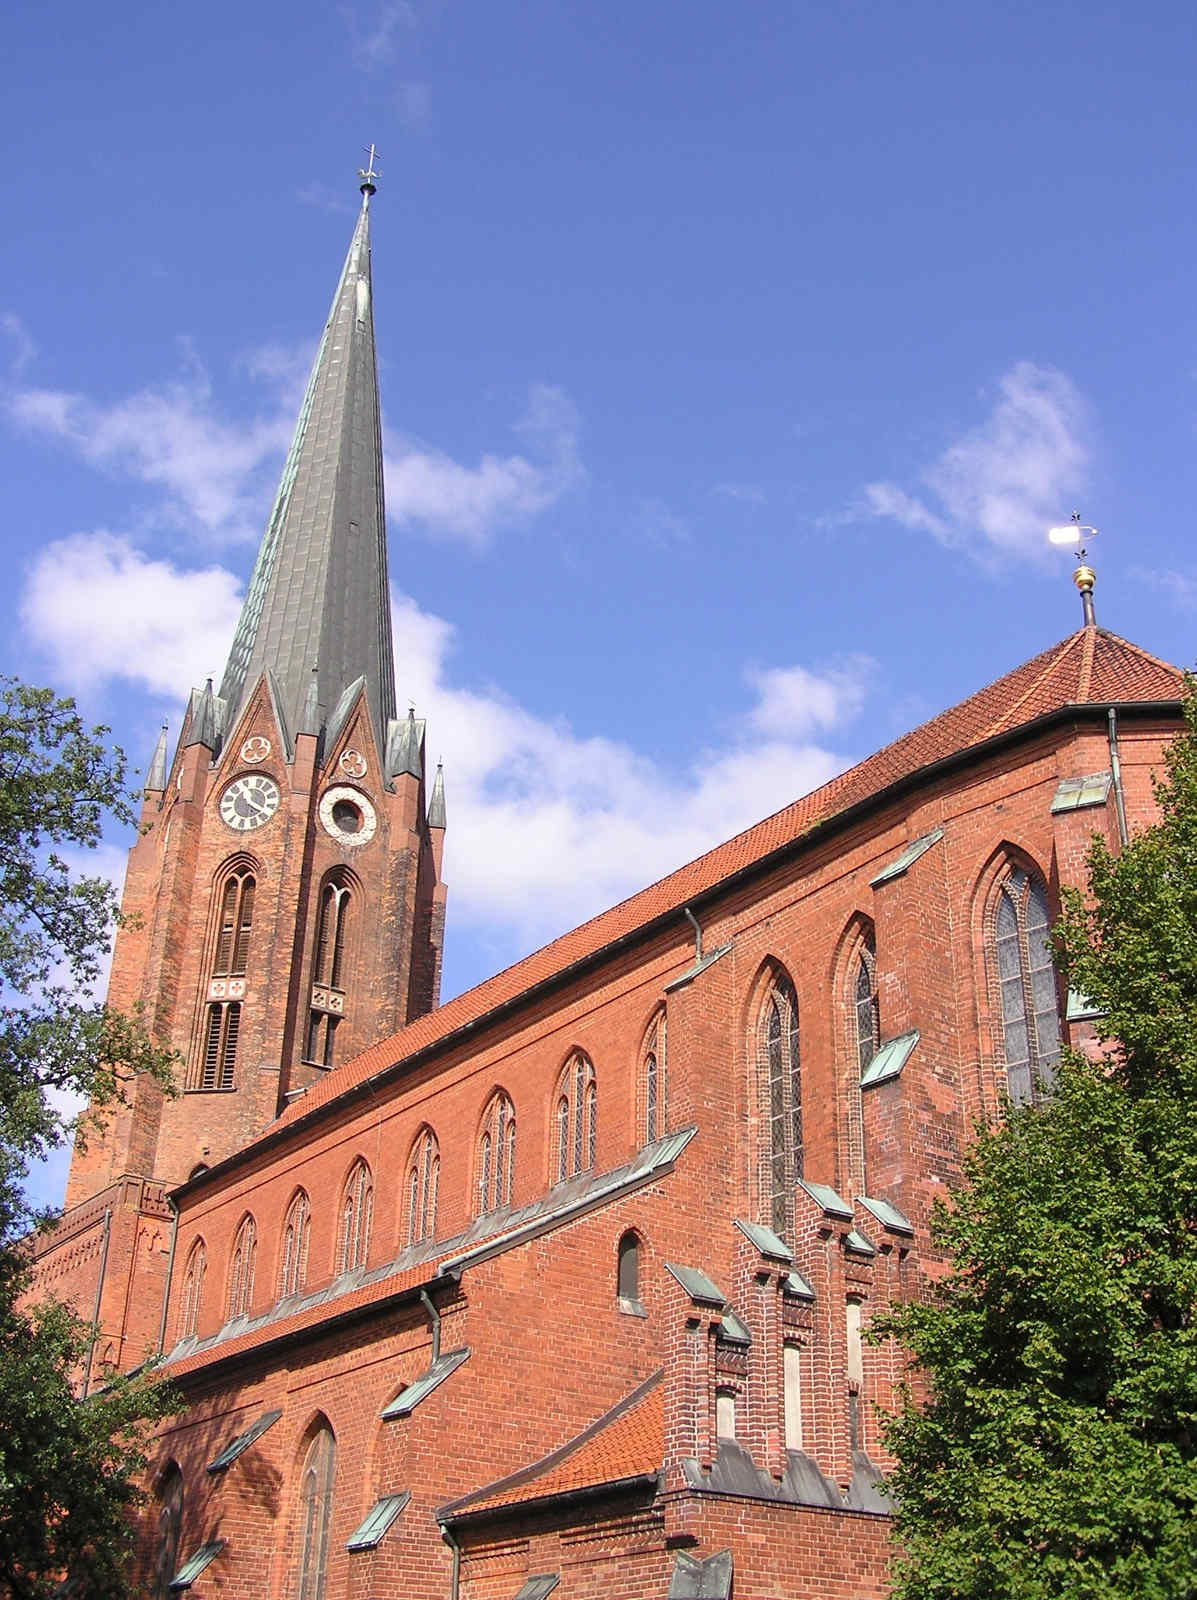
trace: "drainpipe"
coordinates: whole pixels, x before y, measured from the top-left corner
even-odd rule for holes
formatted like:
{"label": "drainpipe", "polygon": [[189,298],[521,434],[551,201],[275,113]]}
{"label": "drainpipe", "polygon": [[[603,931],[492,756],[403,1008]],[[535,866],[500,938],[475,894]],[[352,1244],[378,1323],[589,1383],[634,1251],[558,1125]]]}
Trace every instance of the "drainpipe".
{"label": "drainpipe", "polygon": [[1117,740],[1117,719],[1114,705],[1108,708],[1108,741],[1119,838],[1122,847],[1127,846],[1129,837],[1125,809]]}
{"label": "drainpipe", "polygon": [[81,1397],[85,1399],[89,1391],[95,1345],[98,1340],[102,1293],[105,1281],[112,1212],[111,1207],[107,1207],[104,1212],[102,1241],[98,1279],[91,1322],[91,1334],[88,1346],[87,1359]]}
{"label": "drainpipe", "polygon": [[425,1289],[421,1288],[418,1293],[430,1320],[431,1342],[431,1360],[430,1365],[435,1363],[439,1358],[441,1337],[441,1315],[437,1310]]}
{"label": "drainpipe", "polygon": [[683,908],[683,914],[693,927],[695,934],[695,964],[702,961],[702,933],[700,925],[688,906]]}
{"label": "drainpipe", "polygon": [[172,1225],[163,1295],[156,1353],[160,1358],[163,1353],[169,1301],[176,1247],[179,1218],[178,1208],[172,1197],[167,1196],[167,1201],[172,1213]]}
{"label": "drainpipe", "polygon": [[441,1529],[442,1539],[450,1546],[452,1557],[450,1600],[459,1600],[460,1578],[460,1566],[461,1554],[460,1547],[448,1525],[442,1524]]}

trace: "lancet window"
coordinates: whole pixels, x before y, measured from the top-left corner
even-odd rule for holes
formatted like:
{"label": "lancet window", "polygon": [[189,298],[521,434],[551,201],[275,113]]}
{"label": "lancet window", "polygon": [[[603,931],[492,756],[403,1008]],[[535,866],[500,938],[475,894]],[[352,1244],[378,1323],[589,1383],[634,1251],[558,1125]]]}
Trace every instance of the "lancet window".
{"label": "lancet window", "polygon": [[171,1580],[179,1569],[178,1555],[183,1511],[184,1485],[180,1467],[173,1461],[168,1464],[159,1481],[156,1497],[158,1509],[158,1528],[152,1592],[153,1600],[172,1600]]}
{"label": "lancet window", "polygon": [[645,1143],[652,1143],[666,1132],[667,1049],[666,1014],[663,1008],[657,1013],[647,1031],[642,1049],[641,1074],[643,1086],[644,1126]]}
{"label": "lancet window", "polygon": [[1057,980],[1051,953],[1049,912],[1045,887],[1039,878],[1020,867],[1013,867],[999,884],[992,922],[992,958],[1000,999],[1001,1022],[1008,1091],[1012,1102],[1017,1105],[1037,1100],[1052,1086],[1060,1045]]}
{"label": "lancet window", "polygon": [[783,1236],[789,1232],[793,1217],[794,1185],[803,1172],[802,1091],[797,998],[792,984],[786,974],[776,974],[765,996],[757,1021],[758,1077],[766,1135],[762,1166],[762,1189],[771,1227]]}
{"label": "lancet window", "polygon": [[425,1128],[418,1134],[410,1156],[407,1175],[408,1243],[412,1244],[435,1235],[440,1165],[439,1146],[432,1129]]}
{"label": "lancet window", "polygon": [[300,1477],[298,1516],[298,1550],[296,1600],[324,1600],[335,1473],[335,1440],[331,1429],[325,1423],[314,1435],[305,1455]]}
{"label": "lancet window", "polygon": [[515,1157],[515,1117],[512,1102],[501,1090],[492,1096],[485,1113],[478,1146],[477,1167],[477,1208],[480,1215],[509,1204],[511,1200]]}
{"label": "lancet window", "polygon": [[196,1333],[202,1304],[203,1283],[206,1272],[206,1248],[203,1240],[198,1238],[192,1246],[188,1256],[184,1274],[179,1321],[179,1336],[184,1338]]}
{"label": "lancet window", "polygon": [[217,931],[211,975],[217,977],[244,976],[246,972],[253,921],[256,884],[252,872],[243,870],[234,872],[227,877],[221,891]]}
{"label": "lancet window", "polygon": [[854,1027],[858,1065],[862,1075],[878,1051],[880,1044],[880,1026],[876,964],[876,947],[874,934],[870,928],[863,937],[856,957],[853,996]]}
{"label": "lancet window", "polygon": [[247,1214],[242,1220],[235,1239],[229,1279],[228,1315],[231,1318],[248,1313],[252,1303],[257,1244],[256,1225],[253,1216]]}
{"label": "lancet window", "polygon": [[310,1227],[310,1202],[306,1192],[300,1188],[291,1200],[284,1224],[280,1268],[279,1292],[280,1298],[296,1293],[304,1287],[306,1280]]}
{"label": "lancet window", "polygon": [[373,1183],[371,1170],[365,1160],[359,1159],[354,1165],[347,1180],[342,1199],[337,1261],[337,1273],[353,1270],[365,1264],[369,1250],[373,1203]]}
{"label": "lancet window", "polygon": [[348,980],[350,920],[354,891],[346,875],[339,869],[322,884],[319,901],[316,939],[312,970],[312,994],[304,1054],[305,1061],[328,1068],[334,1064],[336,1032],[345,1012],[345,992]]}
{"label": "lancet window", "polygon": [[579,1173],[593,1169],[596,1158],[597,1120],[597,1088],[594,1068],[588,1057],[579,1051],[567,1064],[559,1081],[556,1098],[556,1181],[560,1182]]}

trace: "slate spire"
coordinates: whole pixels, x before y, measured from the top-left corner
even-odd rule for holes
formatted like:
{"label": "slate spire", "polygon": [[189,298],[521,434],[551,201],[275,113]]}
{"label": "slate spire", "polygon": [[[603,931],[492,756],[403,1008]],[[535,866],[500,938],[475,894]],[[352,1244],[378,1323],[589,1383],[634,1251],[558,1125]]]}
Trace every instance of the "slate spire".
{"label": "slate spire", "polygon": [[143,787],[144,791],[161,792],[165,790],[167,774],[167,743],[168,725],[164,721],[159,732]]}
{"label": "slate spire", "polygon": [[318,703],[335,706],[347,686],[362,677],[378,747],[384,749],[389,720],[395,715],[394,667],[389,602],[378,390],[372,312],[368,203],[374,191],[372,171],[362,187],[362,204],[310,376],[274,503],[263,535],[219,693],[228,706],[226,726],[231,728],[263,670],[273,670],[289,727],[304,726],[315,662]]}

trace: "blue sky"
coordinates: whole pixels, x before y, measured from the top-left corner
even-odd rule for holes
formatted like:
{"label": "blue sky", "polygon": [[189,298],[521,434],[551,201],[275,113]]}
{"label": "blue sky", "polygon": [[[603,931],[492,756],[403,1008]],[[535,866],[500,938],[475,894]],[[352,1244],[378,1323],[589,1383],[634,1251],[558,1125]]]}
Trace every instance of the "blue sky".
{"label": "blue sky", "polygon": [[[1180,5],[833,5],[426,0],[99,9],[70,2],[52,13],[25,3],[8,15],[0,100],[8,158],[0,174],[0,452],[7,565],[0,668],[71,691],[141,761],[192,683],[219,671],[309,362],[349,237],[363,144],[377,141],[383,179],[374,208],[375,305],[385,419],[399,693],[429,719],[429,753],[447,763],[448,995],[757,818],[1064,635],[1080,621],[1067,555],[1048,551],[1042,529],[1078,508],[1097,526],[1098,620],[1172,661],[1191,664],[1197,571],[1187,530],[1196,498],[1192,11]],[[119,872],[123,841],[114,837],[99,865]]]}

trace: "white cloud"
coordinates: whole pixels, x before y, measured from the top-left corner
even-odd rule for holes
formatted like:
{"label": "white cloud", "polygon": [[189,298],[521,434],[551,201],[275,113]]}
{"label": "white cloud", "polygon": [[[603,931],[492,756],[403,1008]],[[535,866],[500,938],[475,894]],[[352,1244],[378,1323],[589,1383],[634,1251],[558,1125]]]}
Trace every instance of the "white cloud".
{"label": "white cloud", "polygon": [[452,682],[453,628],[403,596],[395,596],[396,658],[404,664],[400,690],[428,720],[430,757],[445,760],[449,821],[447,873],[456,923],[505,931],[529,946],[582,920],[825,781],[845,765],[844,757],[811,737],[815,730],[837,734],[862,703],[872,663],[855,657],[821,673],[799,667],[758,670],[747,675],[755,697],[740,727],[715,748],[702,750],[684,771],[670,771],[620,740],[575,734],[567,723],[535,715],[494,689],[465,689]]}
{"label": "white cloud", "polygon": [[61,439],[92,465],[163,491],[162,510],[173,525],[199,529],[222,538],[247,538],[258,533],[265,489],[264,467],[276,468],[289,440],[292,422],[281,402],[270,415],[247,422],[226,422],[213,410],[209,377],[185,346],[184,371],[177,380],[144,389],[104,406],[81,394],[29,387],[12,389],[3,401],[10,420],[22,428]]}
{"label": "white cloud", "polygon": [[10,372],[13,377],[18,377],[36,354],[36,347],[22,321],[15,313],[7,312],[0,314],[0,333],[9,340],[12,348],[10,363]]}
{"label": "white cloud", "polygon": [[398,50],[398,38],[401,30],[414,27],[417,20],[415,8],[405,0],[385,0],[379,5],[344,6],[341,11],[350,31],[351,51],[355,65],[368,73],[392,65]]}
{"label": "white cloud", "polygon": [[586,478],[579,451],[579,420],[575,406],[562,389],[540,383],[531,389],[528,409],[514,429],[542,459],[537,463],[522,455],[485,455],[476,467],[464,466],[436,448],[401,440],[386,461],[386,495],[389,514],[401,525],[417,524],[430,534],[458,539],[480,547],[488,543],[498,529],[526,524]]}
{"label": "white cloud", "polygon": [[890,482],[870,483],[864,490],[867,507],[875,515],[892,519],[913,531],[929,533],[948,546],[966,546],[984,559],[1003,553],[1046,562],[1045,528],[1063,517],[1084,486],[1090,462],[1092,425],[1088,406],[1070,378],[1057,370],[1021,361],[999,380],[999,396],[988,418],[965,434],[920,475],[931,503]]}
{"label": "white cloud", "polygon": [[60,539],[44,548],[30,569],[22,598],[21,617],[28,634],[53,665],[55,681],[79,692],[116,678],[135,683],[156,695],[176,698],[190,686],[222,669],[240,607],[240,586],[233,574],[218,565],[190,571],[144,554],[122,536],[102,531]]}

